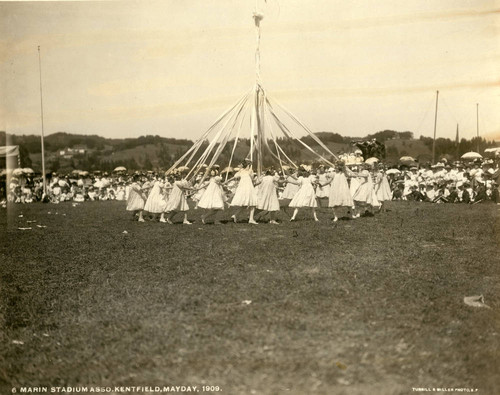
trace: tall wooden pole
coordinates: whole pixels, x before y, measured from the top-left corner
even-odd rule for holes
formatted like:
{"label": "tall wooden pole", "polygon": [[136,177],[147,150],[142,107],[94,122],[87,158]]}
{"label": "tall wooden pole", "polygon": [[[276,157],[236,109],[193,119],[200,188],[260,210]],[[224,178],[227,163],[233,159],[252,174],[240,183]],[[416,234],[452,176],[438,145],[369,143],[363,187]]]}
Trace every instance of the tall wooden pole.
{"label": "tall wooden pole", "polygon": [[479,120],[478,111],[479,105],[477,102],[476,106],[476,110],[477,126],[477,151],[479,154],[479,142],[480,144],[479,137]]}
{"label": "tall wooden pole", "polygon": [[432,154],[432,163],[435,164],[435,151],[436,135],[437,121],[438,103],[438,99],[439,91],[436,91],[436,101],[435,114],[434,133],[433,143]]}
{"label": "tall wooden pole", "polygon": [[[263,116],[262,111],[263,91],[260,84],[260,40],[261,36],[260,27],[260,23],[264,16],[258,12],[258,1],[256,0],[256,4],[255,11],[253,15],[254,22],[256,29],[256,39],[257,43],[256,47],[255,58],[256,82],[255,87],[254,110],[253,112],[255,117],[253,124],[255,130],[252,130],[251,137],[252,141],[255,132],[256,145],[255,145],[257,160],[257,174],[259,177],[262,173],[263,163],[263,147],[264,143],[263,126]],[[253,157],[251,153],[251,159],[253,162]]]}
{"label": "tall wooden pole", "polygon": [[38,46],[39,63],[40,85],[40,92],[41,114],[41,144],[42,166],[42,172],[43,186],[43,190],[44,196],[47,192],[46,181],[45,169],[44,136],[44,128],[43,107],[43,103],[42,82],[41,59],[40,50],[40,46]]}

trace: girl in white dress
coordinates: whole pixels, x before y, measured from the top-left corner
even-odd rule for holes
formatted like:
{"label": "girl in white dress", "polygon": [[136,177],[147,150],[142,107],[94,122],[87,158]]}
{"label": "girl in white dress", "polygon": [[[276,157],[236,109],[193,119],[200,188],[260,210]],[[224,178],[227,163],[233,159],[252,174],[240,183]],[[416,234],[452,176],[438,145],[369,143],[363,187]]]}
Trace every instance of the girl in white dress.
{"label": "girl in white dress", "polygon": [[279,179],[279,175],[273,175],[271,170],[267,170],[265,176],[263,177],[257,182],[259,186],[258,192],[258,196],[257,209],[262,210],[269,213],[270,217],[270,224],[279,224],[275,219],[275,214],[280,210],[280,206],[279,201],[277,195],[277,184]]}
{"label": "girl in white dress", "polygon": [[[228,172],[226,176],[224,177],[227,181],[224,182],[224,188],[226,197],[226,201],[232,200],[233,197],[238,185],[238,179],[234,179],[234,172]],[[240,169],[235,169],[236,173]]]}
{"label": "girl in white dress", "polygon": [[380,169],[376,176],[375,183],[375,190],[377,198],[380,203],[379,211],[381,211],[383,207],[384,202],[392,200],[392,192],[386,175],[383,169]]}
{"label": "girl in white dress", "polygon": [[236,212],[232,216],[233,221],[237,223],[237,217],[243,208],[247,207],[250,209],[249,220],[249,224],[257,224],[254,218],[254,214],[258,199],[252,179],[253,174],[251,162],[247,161],[243,161],[241,165],[241,170],[236,173],[233,179],[226,181],[226,183],[234,179],[239,179],[239,182],[230,205],[238,208]]}
{"label": "girl in white dress", "polygon": [[[222,185],[222,177],[219,176],[217,170],[212,170],[210,174],[211,178],[198,203],[198,207],[208,210],[208,212],[202,215],[201,219],[203,224],[205,224],[207,219],[208,218],[216,214],[219,210],[224,210],[225,200],[225,196],[224,191]],[[214,221],[215,224],[220,224],[220,221]]]}
{"label": "girl in white dress", "polygon": [[73,200],[76,202],[84,202],[85,200],[83,192],[83,188],[77,188],[75,191],[75,196],[74,194]]}
{"label": "girl in white dress", "polygon": [[167,214],[166,220],[163,212],[161,216],[160,222],[165,222],[169,224],[173,224],[172,219],[177,212],[184,212],[183,224],[191,225],[191,221],[188,221],[187,214],[188,209],[189,211],[189,206],[185,195],[185,191],[193,190],[188,181],[184,179],[181,179],[181,175],[177,175],[174,182],[167,202],[165,207],[165,211]]}
{"label": "girl in white dress", "polygon": [[299,186],[293,182],[289,182],[291,179],[291,181],[295,181],[298,177],[298,173],[296,171],[294,174],[290,175],[285,179],[287,183],[283,191],[283,193],[281,197],[283,200],[287,200],[287,199],[291,201],[299,189]]}
{"label": "girl in white dress", "polygon": [[149,194],[144,207],[144,211],[148,212],[153,214],[153,220],[157,220],[156,219],[158,215],[164,212],[165,206],[165,202],[163,198],[162,191],[162,185],[160,181],[156,180]]}
{"label": "girl in white dress", "polygon": [[[328,207],[332,208],[334,215],[333,222],[339,221],[338,220],[336,209],[340,207],[346,207],[350,209],[354,206],[354,202],[352,198],[346,176],[346,171],[350,171],[346,167],[344,162],[339,162],[336,169],[336,172],[332,172],[328,182],[329,186],[329,194]],[[355,216],[353,213],[353,219]]]}
{"label": "girl in white dress", "polygon": [[137,181],[137,178],[134,178],[134,182],[131,184],[129,194],[127,201],[127,205],[126,210],[129,211],[133,211],[133,219],[139,213],[139,222],[144,222],[143,215],[143,210],[145,203],[146,199],[145,195]]}
{"label": "girl in white dress", "polygon": [[209,180],[204,180],[202,184],[201,182],[200,184],[202,177],[201,175],[197,180],[195,184],[195,191],[191,197],[191,198],[196,204],[194,208],[196,209],[198,208],[198,204],[205,191],[209,184]]}
{"label": "girl in white dress", "polygon": [[356,217],[360,216],[359,208],[365,208],[367,212],[368,209],[379,205],[374,189],[373,185],[372,176],[369,170],[369,165],[366,165],[362,171],[358,175],[362,180],[361,184],[356,191],[353,197],[355,204],[357,212]]}
{"label": "girl in white dress", "polygon": [[116,196],[116,200],[122,201],[125,200],[125,196],[126,194],[124,186],[120,183],[118,187],[118,188]]}
{"label": "girl in white dress", "polygon": [[300,170],[298,179],[288,181],[298,185],[299,189],[291,201],[289,206],[295,208],[295,209],[291,218],[290,221],[295,221],[296,216],[298,212],[300,207],[310,207],[312,211],[313,217],[315,221],[319,221],[316,212],[315,208],[318,207],[317,200],[313,184],[316,180],[314,176],[310,175],[304,170]]}
{"label": "girl in white dress", "polygon": [[375,189],[375,183],[376,175],[374,171],[373,172],[374,169],[373,168],[371,172],[370,170],[370,177],[368,180],[368,181],[371,185],[372,194],[371,201],[370,205],[371,203],[372,208],[376,208],[375,207],[379,208],[381,204],[378,199],[377,196]]}
{"label": "girl in white dress", "polygon": [[299,189],[299,186],[293,182],[298,178],[298,173],[296,172],[293,174],[284,174],[286,184],[281,197],[283,209],[286,214],[289,215],[287,211],[287,207],[289,207],[290,202],[293,198]]}
{"label": "girl in white dress", "polygon": [[163,184],[162,193],[165,204],[167,203],[172,189],[172,183],[170,182],[174,182],[174,179],[172,178],[165,177]]}
{"label": "girl in white dress", "polygon": [[330,188],[329,178],[325,172],[324,166],[321,165],[318,169],[317,177],[318,179],[318,183],[316,187],[316,191],[315,192],[321,207],[326,207],[328,203]]}
{"label": "girl in white dress", "polygon": [[363,179],[357,176],[357,173],[358,169],[356,168],[352,168],[352,172],[350,178],[350,187],[349,185],[351,196],[353,197],[360,185]]}

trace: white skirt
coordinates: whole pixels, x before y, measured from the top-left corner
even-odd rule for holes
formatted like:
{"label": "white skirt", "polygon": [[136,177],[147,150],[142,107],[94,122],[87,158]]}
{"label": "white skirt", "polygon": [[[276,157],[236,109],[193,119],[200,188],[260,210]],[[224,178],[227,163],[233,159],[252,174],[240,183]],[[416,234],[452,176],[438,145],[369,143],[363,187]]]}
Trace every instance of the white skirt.
{"label": "white skirt", "polygon": [[353,200],[346,177],[343,173],[336,173],[330,187],[329,202],[328,207],[338,207],[342,206],[347,207],[352,207],[354,204]]}
{"label": "white skirt", "polygon": [[187,200],[183,191],[178,187],[175,184],[170,194],[167,202],[165,208],[165,212],[180,211],[189,211],[189,206]]}
{"label": "white skirt", "polygon": [[[136,190],[132,188],[130,191],[127,203],[127,207],[126,210],[130,211],[134,211],[143,210],[145,202],[144,201],[142,197]],[[90,195],[89,193],[89,197],[93,200],[94,200]]]}
{"label": "white skirt", "polygon": [[299,186],[295,184],[288,182],[285,187],[282,194],[281,199],[293,199],[293,198],[298,191],[299,190]]}
{"label": "white skirt", "polygon": [[198,207],[206,209],[218,209],[223,210],[225,202],[224,197],[224,193],[221,185],[214,181],[211,181],[203,194],[200,199],[198,203]]}
{"label": "white skirt", "polygon": [[258,202],[257,207],[259,210],[274,211],[280,211],[280,206],[275,185],[272,181],[268,182],[266,179],[260,186],[258,196]]}
{"label": "white skirt", "polygon": [[309,183],[303,183],[291,201],[288,207],[296,207],[294,208],[303,207],[318,207],[315,191],[313,186]]}
{"label": "white skirt", "polygon": [[155,214],[164,212],[165,206],[165,202],[162,195],[159,183],[155,183],[150,193],[144,206],[144,210],[150,213],[154,213]]}
{"label": "white skirt", "polygon": [[392,200],[392,191],[391,191],[389,183],[386,176],[383,176],[381,181],[377,184],[375,189],[376,191],[377,199],[382,202],[385,201]]}
{"label": "white skirt", "polygon": [[231,202],[231,206],[248,207],[254,207],[257,205],[258,199],[256,191],[252,181],[249,175],[245,173],[241,175],[240,181]]}

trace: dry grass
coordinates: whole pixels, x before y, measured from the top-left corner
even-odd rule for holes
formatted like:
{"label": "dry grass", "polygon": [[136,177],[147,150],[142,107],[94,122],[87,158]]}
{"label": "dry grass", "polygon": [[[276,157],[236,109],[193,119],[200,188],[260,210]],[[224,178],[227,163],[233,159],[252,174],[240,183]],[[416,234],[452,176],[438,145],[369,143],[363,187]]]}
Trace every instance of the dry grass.
{"label": "dry grass", "polygon": [[[13,385],[219,385],[226,394],[314,394],[391,394],[410,393],[412,387],[474,387],[484,394],[500,393],[499,364],[499,211],[497,205],[437,205],[400,202],[389,205],[392,211],[356,220],[329,221],[330,213],[323,209],[318,225],[307,218],[295,223],[283,222],[280,226],[239,224],[174,226],[151,222],[133,223],[121,202],[95,202],[74,207],[70,204],[13,206],[0,212],[2,247],[0,316],[2,349],[0,356],[0,393],[7,393]],[[463,297],[482,293],[491,309],[479,309],[464,305]],[[190,217],[197,221],[200,213],[191,210]],[[32,225],[32,230],[17,229]]]}

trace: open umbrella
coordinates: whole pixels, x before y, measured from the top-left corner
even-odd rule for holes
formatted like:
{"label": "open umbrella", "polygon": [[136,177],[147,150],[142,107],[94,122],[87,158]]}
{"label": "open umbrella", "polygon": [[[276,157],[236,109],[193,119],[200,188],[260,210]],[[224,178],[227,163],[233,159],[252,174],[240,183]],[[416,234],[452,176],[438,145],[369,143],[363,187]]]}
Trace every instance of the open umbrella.
{"label": "open umbrella", "polygon": [[127,169],[123,166],[119,166],[117,167],[112,171],[117,172],[126,171]]}
{"label": "open umbrella", "polygon": [[400,158],[400,163],[407,166],[416,166],[417,164],[414,158],[410,156],[404,156]]}
{"label": "open umbrella", "polygon": [[386,171],[386,174],[400,174],[401,172],[400,170],[393,168],[394,169],[390,169]]}
{"label": "open umbrella", "polygon": [[17,168],[13,170],[12,175],[17,176],[19,176],[23,174],[24,172],[22,168]]}
{"label": "open umbrella", "polygon": [[29,168],[24,168],[22,169],[25,174],[32,174],[34,173],[33,169]]}
{"label": "open umbrella", "polygon": [[372,165],[372,164],[380,162],[379,161],[379,159],[375,157],[371,157],[371,158],[366,159],[365,163],[368,164]]}
{"label": "open umbrella", "polygon": [[466,153],[461,156],[462,159],[481,159],[482,157],[479,153],[471,151]]}
{"label": "open umbrella", "polygon": [[485,155],[486,154],[490,154],[488,155],[493,156],[496,154],[500,154],[500,147],[495,147],[497,148],[488,148],[484,150]]}

